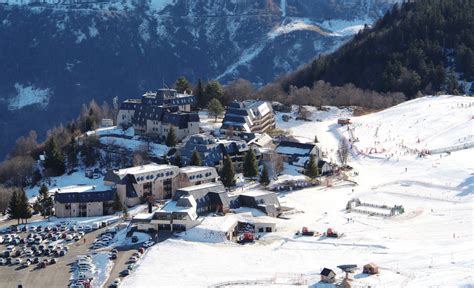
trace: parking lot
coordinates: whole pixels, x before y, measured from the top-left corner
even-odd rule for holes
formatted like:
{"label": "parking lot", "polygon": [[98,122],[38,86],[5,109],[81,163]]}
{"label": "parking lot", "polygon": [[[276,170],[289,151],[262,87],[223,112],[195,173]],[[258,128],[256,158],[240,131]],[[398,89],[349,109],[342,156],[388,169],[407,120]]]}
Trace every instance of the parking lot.
{"label": "parking lot", "polygon": [[[0,245],[1,260],[0,273],[2,277],[2,286],[7,287],[16,287],[21,284],[25,287],[37,287],[39,282],[44,287],[67,287],[69,283],[71,268],[71,264],[76,260],[77,256],[91,253],[90,248],[98,235],[104,232],[107,228],[92,229],[92,225],[75,225],[72,223],[63,222],[65,223],[57,223],[47,224],[40,228],[31,226],[25,229],[18,231],[4,231],[0,234],[1,242],[8,241]],[[33,262],[26,266],[25,264],[29,258]],[[57,263],[51,264],[51,259],[55,259]],[[43,260],[48,265],[42,265]]]}

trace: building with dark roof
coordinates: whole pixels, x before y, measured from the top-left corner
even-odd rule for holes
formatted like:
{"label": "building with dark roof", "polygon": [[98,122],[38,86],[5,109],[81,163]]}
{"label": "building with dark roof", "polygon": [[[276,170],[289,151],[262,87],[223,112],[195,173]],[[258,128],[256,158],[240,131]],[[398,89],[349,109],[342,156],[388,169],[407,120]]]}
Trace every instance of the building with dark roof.
{"label": "building with dark roof", "polygon": [[271,104],[269,102],[261,101],[252,101],[239,102],[232,102],[227,106],[222,125],[220,130],[222,134],[231,135],[235,135],[237,136],[243,133],[262,133],[276,126],[275,118]]}
{"label": "building with dark roof", "polygon": [[138,204],[148,197],[151,197],[156,200],[169,199],[174,197],[176,190],[185,187],[215,182],[217,181],[219,177],[214,167],[199,167],[191,166],[180,168],[176,166],[151,163],[151,164],[133,167],[117,170],[111,170],[104,176],[104,184],[116,188],[119,196],[123,203],[130,207]]}
{"label": "building with dark roof", "polygon": [[[242,172],[243,161],[245,154],[249,149],[248,143],[243,140],[237,139],[226,140],[228,139],[219,139],[207,134],[198,134],[194,135],[191,135],[184,139],[181,145],[177,149],[177,153],[179,153],[184,165],[190,162],[193,153],[196,151],[199,153],[204,166],[215,167],[219,172],[223,166],[224,155],[228,155],[233,163],[235,171],[239,173]],[[259,150],[255,150],[257,160],[259,160],[261,156]]]}
{"label": "building with dark roof", "polygon": [[308,162],[311,155],[317,156],[316,157],[317,162],[321,157],[321,153],[319,148],[315,144],[309,143],[302,143],[294,141],[282,141],[276,146],[275,152],[283,156],[286,162],[292,165],[299,167],[304,167]]}
{"label": "building with dark roof", "polygon": [[55,215],[58,217],[84,217],[99,216],[113,214],[113,204],[116,192],[115,189],[108,187],[99,187],[87,185],[77,185],[75,186],[71,186],[53,189],[50,192],[54,193],[54,203]]}
{"label": "building with dark roof", "polygon": [[281,213],[281,207],[276,193],[267,191],[249,191],[244,193],[232,196],[229,200],[230,202],[230,208],[237,209],[235,208],[246,207],[253,208],[261,211],[269,216],[276,217]]}
{"label": "building with dark roof", "polygon": [[146,135],[164,140],[172,127],[174,128],[178,141],[189,135],[199,133],[199,116],[197,112],[191,112],[191,108],[196,102],[195,96],[191,95],[177,93],[175,89],[160,89],[156,92],[148,92],[143,95],[141,99],[129,99],[122,102],[117,117],[117,125],[124,126],[133,126],[137,135]]}

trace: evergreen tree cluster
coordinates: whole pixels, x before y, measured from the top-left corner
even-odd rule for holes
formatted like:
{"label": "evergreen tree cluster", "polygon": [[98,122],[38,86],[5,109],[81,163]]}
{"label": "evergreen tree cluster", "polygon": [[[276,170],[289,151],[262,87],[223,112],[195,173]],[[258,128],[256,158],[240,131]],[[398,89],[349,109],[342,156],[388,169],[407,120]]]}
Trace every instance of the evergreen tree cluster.
{"label": "evergreen tree cluster", "polygon": [[7,211],[10,219],[16,219],[20,225],[20,220],[27,220],[32,217],[32,211],[25,192],[23,189],[16,189],[13,193],[10,199],[9,205]]}
{"label": "evergreen tree cluster", "polygon": [[322,80],[337,86],[341,86],[351,83],[360,88],[383,92],[403,92],[409,99],[414,97],[419,92],[426,94],[433,94],[437,92],[444,92],[450,94],[463,94],[464,92],[456,80],[456,73],[459,73],[460,80],[474,81],[474,1],[457,0],[427,1],[407,1],[400,5],[397,4],[370,28],[363,29],[350,41],[332,54],[318,58],[310,65],[296,72],[284,79],[281,83],[285,90],[289,89],[290,85],[312,87],[315,81]]}

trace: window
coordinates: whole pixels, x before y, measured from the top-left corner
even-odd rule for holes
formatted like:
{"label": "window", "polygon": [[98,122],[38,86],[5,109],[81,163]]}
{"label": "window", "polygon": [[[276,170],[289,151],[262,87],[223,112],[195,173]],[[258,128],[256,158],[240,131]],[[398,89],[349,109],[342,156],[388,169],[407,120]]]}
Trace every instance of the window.
{"label": "window", "polygon": [[272,232],[272,228],[270,227],[266,227],[266,229],[265,229],[267,233]]}
{"label": "window", "polygon": [[65,204],[65,208],[66,210],[70,210],[71,209],[71,205],[69,204]]}

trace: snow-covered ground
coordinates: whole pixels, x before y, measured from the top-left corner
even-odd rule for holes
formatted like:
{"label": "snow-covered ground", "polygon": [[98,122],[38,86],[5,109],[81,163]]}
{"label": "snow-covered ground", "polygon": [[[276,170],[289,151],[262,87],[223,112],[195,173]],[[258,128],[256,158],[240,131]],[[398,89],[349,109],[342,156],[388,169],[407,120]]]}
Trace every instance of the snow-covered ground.
{"label": "snow-covered ground", "polygon": [[[340,280],[343,275],[336,265],[356,263],[359,267],[354,276],[354,287],[472,287],[474,266],[473,225],[474,176],[473,148],[442,155],[429,155],[421,159],[415,154],[402,154],[390,158],[383,154],[353,154],[348,163],[360,174],[350,178],[358,184],[343,182],[333,187],[317,187],[279,194],[281,205],[296,208],[297,212],[285,215],[286,219],[277,219],[277,232],[268,234],[254,244],[246,245],[225,242],[207,243],[175,238],[160,243],[151,248],[136,271],[124,280],[123,287],[151,287],[158,283],[164,287],[205,287],[233,280],[233,287],[243,287],[258,279],[259,286],[271,286],[272,282],[288,288],[291,283],[300,283],[306,286],[319,287],[319,273],[323,267],[334,268]],[[417,138],[428,139],[439,146],[455,144],[458,139],[473,133],[474,98],[441,96],[417,99],[371,115],[352,118],[358,145],[379,141],[395,154],[397,141],[404,139],[406,145],[418,144]],[[287,122],[278,121],[278,127],[287,129],[301,140],[312,141],[316,133],[323,149],[336,149],[340,135],[348,136],[346,128],[335,125],[338,117],[350,115],[350,111],[331,108],[326,112],[313,110],[313,118],[321,121],[306,122],[291,120]],[[345,212],[346,202],[356,196],[364,202],[382,205],[403,205],[406,213],[393,217],[378,217]],[[331,227],[345,236],[338,239],[319,237],[298,237],[293,234],[303,226],[322,233]],[[361,275],[361,266],[372,261],[380,266],[381,272],[376,276]],[[393,144],[382,141],[390,136],[396,138]]]}

